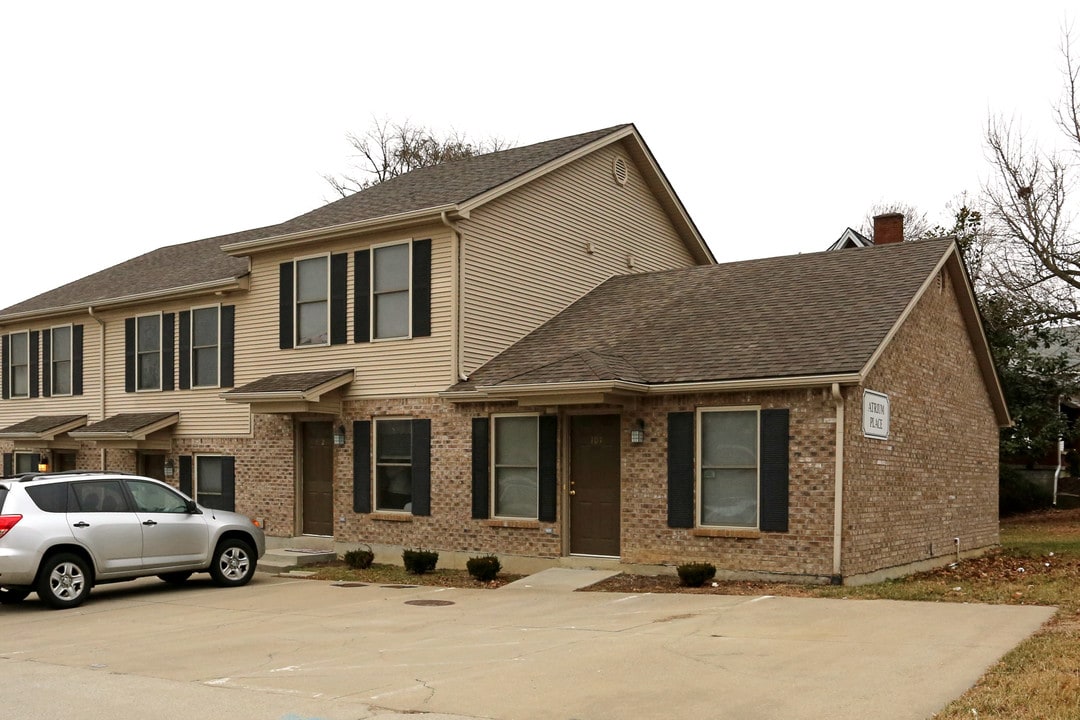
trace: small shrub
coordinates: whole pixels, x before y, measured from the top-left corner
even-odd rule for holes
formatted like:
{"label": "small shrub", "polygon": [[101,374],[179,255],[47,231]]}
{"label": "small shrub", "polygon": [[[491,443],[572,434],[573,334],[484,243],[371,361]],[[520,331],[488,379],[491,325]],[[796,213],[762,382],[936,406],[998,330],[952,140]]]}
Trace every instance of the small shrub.
{"label": "small shrub", "polygon": [[710,580],[715,577],[716,569],[711,563],[695,562],[680,565],[676,568],[682,585],[688,587],[701,587],[705,582]]}
{"label": "small shrub", "polygon": [[368,545],[365,549],[359,549],[348,551],[342,556],[344,561],[351,569],[367,569],[372,565],[374,558],[374,554]]}
{"label": "small shrub", "polygon": [[1052,503],[1052,494],[1042,487],[1031,481],[1017,468],[1003,465],[1000,469],[999,504],[999,515],[1004,516],[1026,513],[1038,509],[1050,507]]}
{"label": "small shrub", "polygon": [[438,553],[434,551],[418,550],[404,550],[402,556],[405,569],[410,573],[419,575],[434,571],[438,560]]}
{"label": "small shrub", "polygon": [[470,575],[477,580],[483,582],[489,582],[495,579],[501,569],[501,564],[498,558],[493,555],[482,556],[470,558],[467,562],[467,569]]}

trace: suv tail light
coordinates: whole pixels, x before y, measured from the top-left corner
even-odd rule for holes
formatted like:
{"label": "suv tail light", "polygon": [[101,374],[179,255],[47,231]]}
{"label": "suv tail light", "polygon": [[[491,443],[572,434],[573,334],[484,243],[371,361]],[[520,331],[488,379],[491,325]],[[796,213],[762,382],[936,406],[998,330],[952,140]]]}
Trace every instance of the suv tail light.
{"label": "suv tail light", "polygon": [[0,538],[4,537],[10,529],[11,529],[22,519],[22,515],[0,515]]}

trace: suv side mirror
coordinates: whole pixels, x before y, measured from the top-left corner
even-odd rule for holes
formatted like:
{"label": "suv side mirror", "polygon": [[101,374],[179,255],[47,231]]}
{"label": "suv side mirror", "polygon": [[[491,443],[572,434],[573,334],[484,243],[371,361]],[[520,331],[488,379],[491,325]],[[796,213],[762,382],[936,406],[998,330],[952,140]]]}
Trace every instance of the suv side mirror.
{"label": "suv side mirror", "polygon": [[195,501],[191,500],[187,500],[185,506],[187,514],[202,514],[202,512],[197,505]]}

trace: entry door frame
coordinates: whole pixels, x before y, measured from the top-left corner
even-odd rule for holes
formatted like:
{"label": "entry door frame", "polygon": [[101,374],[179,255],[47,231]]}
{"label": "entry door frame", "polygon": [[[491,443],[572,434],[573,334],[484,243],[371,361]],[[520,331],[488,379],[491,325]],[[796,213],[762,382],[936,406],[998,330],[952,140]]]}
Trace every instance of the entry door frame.
{"label": "entry door frame", "polygon": [[[304,536],[305,514],[306,510],[304,500],[305,489],[304,478],[306,460],[305,451],[306,430],[303,425],[315,423],[325,423],[331,426],[331,437],[336,419],[333,415],[306,414],[294,416],[294,437],[295,441],[294,484],[294,537]],[[334,484],[336,476],[336,448],[331,446],[330,460],[331,476],[331,508],[329,521],[331,530],[331,538],[335,527],[334,520],[336,509],[333,504],[334,500]],[[318,534],[311,537],[324,537]]]}
{"label": "entry door frame", "polygon": [[[622,458],[626,443],[623,441],[622,432],[624,408],[595,408],[564,410],[559,414],[561,450],[559,459],[562,467],[562,506],[564,510],[560,522],[563,541],[562,555],[568,557],[572,555],[571,526],[573,522],[571,508],[572,459],[571,455],[572,433],[571,425],[573,417],[590,416],[615,416],[617,420],[617,437],[619,444],[619,497],[620,519],[619,555],[609,557],[621,557],[622,511]],[[586,554],[581,557],[591,557]]]}

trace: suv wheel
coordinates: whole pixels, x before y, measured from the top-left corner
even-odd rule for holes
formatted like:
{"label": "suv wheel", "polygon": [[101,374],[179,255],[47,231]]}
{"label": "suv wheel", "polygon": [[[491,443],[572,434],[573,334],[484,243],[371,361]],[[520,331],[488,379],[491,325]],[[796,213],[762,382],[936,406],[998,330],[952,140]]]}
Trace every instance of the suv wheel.
{"label": "suv wheel", "polygon": [[220,542],[215,550],[209,570],[213,580],[218,586],[228,587],[245,585],[250,581],[256,570],[256,559],[250,545],[238,539],[227,539]]}
{"label": "suv wheel", "polygon": [[36,590],[41,600],[54,609],[74,608],[84,602],[90,592],[91,582],[86,563],[81,557],[67,552],[49,556],[42,564]]}
{"label": "suv wheel", "polygon": [[20,603],[31,593],[30,589],[20,588],[6,588],[0,588],[0,604],[13,604]]}

